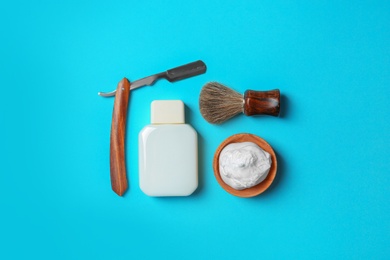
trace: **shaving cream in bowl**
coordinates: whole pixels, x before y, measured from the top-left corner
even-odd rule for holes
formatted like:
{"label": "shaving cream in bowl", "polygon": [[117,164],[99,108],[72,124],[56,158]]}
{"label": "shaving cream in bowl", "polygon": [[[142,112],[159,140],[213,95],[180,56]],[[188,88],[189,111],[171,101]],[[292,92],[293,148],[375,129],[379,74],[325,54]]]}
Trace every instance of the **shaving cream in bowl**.
{"label": "shaving cream in bowl", "polygon": [[243,142],[239,143],[232,143],[223,148],[219,157],[219,170],[222,180],[231,187],[237,190],[241,190],[252,187],[260,183],[266,178],[271,167],[272,161],[270,154],[262,149],[256,144],[252,142]]}
{"label": "shaving cream in bowl", "polygon": [[264,140],[256,135],[244,133],[231,136],[221,143],[214,156],[213,167],[215,176],[219,184],[230,194],[240,197],[251,197],[256,196],[265,191],[272,183],[276,175],[277,169],[277,163],[276,156],[271,146]]}

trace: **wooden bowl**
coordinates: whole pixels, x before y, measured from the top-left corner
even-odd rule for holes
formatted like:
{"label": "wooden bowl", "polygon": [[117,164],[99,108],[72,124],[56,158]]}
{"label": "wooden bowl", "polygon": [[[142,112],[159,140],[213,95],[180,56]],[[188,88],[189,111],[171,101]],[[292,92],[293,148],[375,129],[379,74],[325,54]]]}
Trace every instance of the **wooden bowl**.
{"label": "wooden bowl", "polygon": [[[241,197],[253,197],[258,195],[265,191],[272,183],[276,175],[277,169],[277,160],[274,152],[272,148],[266,141],[256,135],[243,133],[231,136],[221,143],[215,153],[213,163],[214,174],[219,184],[229,193],[236,196]],[[271,155],[272,162],[270,170],[266,178],[261,182],[253,187],[241,190],[236,190],[231,187],[225,183],[222,179],[220,175],[219,168],[219,158],[220,154],[224,147],[232,143],[238,143],[241,142],[252,142],[256,144]]]}

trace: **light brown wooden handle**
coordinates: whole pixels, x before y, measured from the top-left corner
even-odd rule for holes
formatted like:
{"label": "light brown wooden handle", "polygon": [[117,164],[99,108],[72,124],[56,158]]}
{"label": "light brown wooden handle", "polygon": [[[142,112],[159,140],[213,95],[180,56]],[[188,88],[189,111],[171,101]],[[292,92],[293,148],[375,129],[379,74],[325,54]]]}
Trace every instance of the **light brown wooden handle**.
{"label": "light brown wooden handle", "polygon": [[128,105],[130,93],[130,82],[124,77],[118,84],[115,97],[111,128],[110,145],[110,169],[111,185],[114,192],[121,196],[122,196],[127,189],[128,186],[126,174],[125,155],[125,144],[126,124]]}
{"label": "light brown wooden handle", "polygon": [[280,91],[277,89],[273,90],[267,91],[259,91],[247,90],[244,94],[244,111],[245,115],[249,116],[254,115],[265,115],[278,116],[280,111]]}

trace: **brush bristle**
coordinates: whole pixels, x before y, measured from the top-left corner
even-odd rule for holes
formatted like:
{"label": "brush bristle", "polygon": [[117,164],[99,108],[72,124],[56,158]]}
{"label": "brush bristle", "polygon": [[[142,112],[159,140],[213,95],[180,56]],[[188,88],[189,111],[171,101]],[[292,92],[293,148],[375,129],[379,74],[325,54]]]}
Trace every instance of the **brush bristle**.
{"label": "brush bristle", "polygon": [[243,95],[223,85],[216,82],[210,82],[203,86],[200,95],[199,104],[201,113],[204,118],[210,123],[219,124],[236,115],[243,111]]}

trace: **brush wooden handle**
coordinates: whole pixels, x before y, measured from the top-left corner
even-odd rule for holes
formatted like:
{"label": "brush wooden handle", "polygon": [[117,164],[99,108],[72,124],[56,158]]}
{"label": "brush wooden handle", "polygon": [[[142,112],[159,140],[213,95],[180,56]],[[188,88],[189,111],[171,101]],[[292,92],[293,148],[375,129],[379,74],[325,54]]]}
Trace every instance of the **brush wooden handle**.
{"label": "brush wooden handle", "polygon": [[280,91],[277,89],[273,90],[267,91],[259,91],[247,90],[244,94],[244,114],[248,116],[257,115],[265,115],[278,116],[280,111]]}
{"label": "brush wooden handle", "polygon": [[114,192],[121,196],[122,196],[127,189],[128,186],[126,174],[125,155],[125,143],[126,123],[128,104],[130,93],[130,82],[124,77],[118,84],[115,97],[111,128],[110,145],[110,169],[111,185]]}

